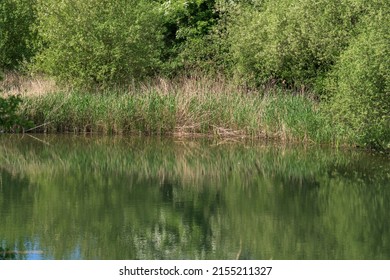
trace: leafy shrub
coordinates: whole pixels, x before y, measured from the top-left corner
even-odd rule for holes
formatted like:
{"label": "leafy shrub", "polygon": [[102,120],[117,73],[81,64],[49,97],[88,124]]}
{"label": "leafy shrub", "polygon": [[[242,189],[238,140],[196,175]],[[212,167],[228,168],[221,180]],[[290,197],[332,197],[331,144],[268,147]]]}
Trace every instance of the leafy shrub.
{"label": "leafy shrub", "polygon": [[36,19],[36,9],[35,11],[36,0],[2,0],[0,3],[0,68],[13,69],[17,68],[24,60],[28,61],[34,54],[34,48],[33,46],[36,39],[36,32],[31,28]]}
{"label": "leafy shrub", "polygon": [[236,72],[245,80],[257,85],[272,82],[282,82],[293,87],[313,86],[324,77],[325,73],[330,70],[340,54],[348,45],[350,39],[354,32],[354,27],[358,22],[364,6],[352,0],[321,0],[317,1],[305,0],[277,0],[275,1],[253,1],[259,2],[256,9],[242,5],[234,6],[232,19],[229,28],[232,55],[236,66]]}
{"label": "leafy shrub", "polygon": [[77,86],[91,86],[95,85],[104,86],[120,83],[125,83],[133,79],[140,79],[156,70],[159,65],[159,59],[162,42],[159,9],[153,2],[141,0],[128,1],[90,0],[63,1],[59,0],[40,0],[38,5],[39,33],[43,41],[42,50],[36,60],[36,69],[41,70],[55,77],[62,82],[67,82]]}
{"label": "leafy shrub", "polygon": [[0,131],[8,131],[12,129],[13,127],[18,126],[27,126],[31,125],[30,122],[26,121],[23,117],[19,115],[17,111],[22,100],[20,96],[16,96],[12,95],[5,98],[4,97],[0,97]]}
{"label": "leafy shrub", "polygon": [[340,126],[340,130],[360,144],[377,147],[385,147],[390,144],[390,28],[390,15],[388,7],[387,10],[379,10],[373,14],[368,14],[360,29],[360,33],[351,43],[349,47],[341,56],[337,64],[328,79],[327,90],[331,95],[329,103],[326,104],[329,116],[334,122]]}
{"label": "leafy shrub", "polygon": [[188,1],[180,0],[175,1],[163,1],[162,6],[164,17],[164,22],[165,30],[164,35],[165,49],[163,53],[164,67],[165,72],[178,72],[183,71],[214,70],[215,65],[211,65],[216,61],[215,57],[218,52],[218,45],[221,41],[216,41],[217,37],[214,31],[218,26],[220,16],[220,12],[216,6],[217,1],[195,0]]}

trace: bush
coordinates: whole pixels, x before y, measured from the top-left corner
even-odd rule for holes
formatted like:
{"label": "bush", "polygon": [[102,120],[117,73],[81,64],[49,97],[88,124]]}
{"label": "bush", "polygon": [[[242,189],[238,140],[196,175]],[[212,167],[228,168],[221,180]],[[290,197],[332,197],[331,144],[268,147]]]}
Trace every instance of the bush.
{"label": "bush", "polygon": [[164,23],[165,29],[164,36],[165,48],[163,53],[164,67],[164,71],[169,74],[176,73],[183,71],[204,71],[206,72],[215,71],[216,65],[216,58],[218,51],[218,43],[215,31],[218,25],[220,17],[220,13],[216,6],[216,0],[195,0],[187,1],[181,0],[176,1],[163,1],[162,6],[164,14]]}
{"label": "bush", "polygon": [[360,29],[360,33],[351,43],[349,47],[341,56],[334,69],[328,79],[327,90],[331,95],[330,100],[326,105],[329,116],[334,123],[338,124],[343,132],[359,144],[377,147],[390,147],[390,32],[390,14],[388,9],[379,10],[373,14],[368,14]]}
{"label": "bush", "polygon": [[0,132],[5,131],[9,131],[16,126],[31,126],[31,123],[27,121],[21,116],[17,112],[20,104],[22,101],[21,97],[12,95],[4,98],[5,97],[0,97]]}
{"label": "bush", "polygon": [[38,5],[39,33],[43,41],[42,50],[36,60],[35,68],[55,77],[61,82],[66,82],[76,86],[104,86],[127,82],[134,79],[141,79],[156,70],[159,66],[159,60],[162,42],[161,35],[162,31],[158,6],[150,1],[136,0],[132,1],[86,0],[67,1],[53,0],[40,0]]}
{"label": "bush", "polygon": [[246,5],[234,5],[232,11],[233,15],[229,28],[232,54],[236,67],[236,73],[246,81],[249,81],[256,85],[263,85],[269,83],[282,83],[297,88],[305,86],[314,86],[323,79],[325,73],[331,69],[340,54],[348,45],[350,39],[354,33],[354,28],[359,21],[360,14],[363,10],[363,4],[356,3],[352,0],[321,0],[317,1],[305,0],[278,0],[274,1],[252,1],[257,3],[256,9]]}
{"label": "bush", "polygon": [[35,8],[36,4],[36,0],[2,0],[0,3],[0,68],[11,69],[15,69],[24,61],[29,61],[34,54],[34,48],[33,46],[36,39],[36,32],[33,31],[32,26],[36,19],[36,12]]}

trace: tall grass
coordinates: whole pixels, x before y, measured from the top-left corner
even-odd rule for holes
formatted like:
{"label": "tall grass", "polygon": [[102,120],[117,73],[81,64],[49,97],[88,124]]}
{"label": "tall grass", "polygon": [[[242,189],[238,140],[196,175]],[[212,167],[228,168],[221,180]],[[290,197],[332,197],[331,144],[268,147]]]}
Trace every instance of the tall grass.
{"label": "tall grass", "polygon": [[49,133],[56,132],[118,134],[144,134],[148,135],[205,136],[240,138],[269,138],[287,141],[310,141],[321,142],[329,140],[325,128],[324,121],[317,112],[316,103],[307,96],[295,95],[291,92],[275,89],[264,92],[250,92],[231,85],[223,80],[192,77],[174,81],[170,80],[160,79],[148,83],[135,85],[126,89],[119,89],[102,92],[97,92],[93,94],[79,91],[63,91],[42,95],[25,96],[25,101],[21,108],[21,113],[34,122],[35,126],[27,131],[45,132]]}
{"label": "tall grass", "polygon": [[55,83],[53,79],[45,76],[39,75],[34,76],[25,74],[15,71],[6,71],[2,74],[0,70],[0,92],[3,92],[8,95],[39,95],[46,94],[49,92],[53,92],[59,90]]}

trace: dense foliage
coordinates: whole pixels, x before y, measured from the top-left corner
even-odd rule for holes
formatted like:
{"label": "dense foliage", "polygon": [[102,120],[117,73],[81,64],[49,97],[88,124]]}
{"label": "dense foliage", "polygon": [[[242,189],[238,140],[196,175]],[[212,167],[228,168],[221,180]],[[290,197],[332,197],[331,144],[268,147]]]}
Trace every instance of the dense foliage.
{"label": "dense foliage", "polygon": [[36,37],[36,33],[32,27],[36,19],[36,15],[35,10],[36,0],[2,0],[0,3],[0,71],[2,68],[13,69],[19,66],[21,62],[29,60],[34,54],[34,44]]}
{"label": "dense foliage", "polygon": [[212,41],[210,35],[218,23],[219,13],[215,7],[217,1],[201,0],[189,1],[180,0],[176,1],[162,1],[162,11],[164,23],[164,48],[162,59],[165,63],[163,67],[164,71],[175,72],[178,70],[193,70],[200,67],[205,66],[201,61],[203,57],[213,53],[216,41]]}
{"label": "dense foliage", "polygon": [[21,61],[34,59],[29,68],[55,78],[59,82],[86,88],[121,86],[162,75],[172,78],[181,75],[192,76],[196,74],[224,76],[241,87],[255,90],[279,87],[286,89],[286,93],[297,92],[314,96],[322,102],[321,110],[330,127],[338,127],[338,136],[360,144],[385,147],[389,145],[389,44],[389,21],[390,7],[387,0],[364,1],[360,0],[211,0],[153,0],[116,1],[102,0],[34,0],[4,0],[0,5],[0,68],[15,68]]}
{"label": "dense foliage", "polygon": [[1,97],[0,95],[0,132],[7,131],[11,130],[12,129],[17,126],[28,126],[30,123],[23,118],[18,112],[18,108],[22,101],[21,97],[12,95],[13,96],[5,97]]}
{"label": "dense foliage", "polygon": [[230,26],[230,37],[232,44],[232,54],[237,65],[240,76],[257,84],[263,84],[271,81],[276,82],[282,82],[291,86],[298,86],[311,85],[332,67],[342,50],[348,45],[348,41],[354,30],[354,26],[357,22],[360,9],[348,1],[330,0],[313,1],[309,0],[294,1],[290,0],[277,0],[266,4],[260,9],[246,8],[237,10]]}
{"label": "dense foliage", "polygon": [[36,67],[55,77],[60,81],[71,83],[78,86],[85,85],[111,85],[115,83],[123,83],[132,79],[137,79],[152,73],[159,63],[158,59],[161,51],[161,32],[160,28],[161,18],[157,15],[158,10],[154,4],[143,0],[132,1],[118,0],[120,1],[98,0],[74,1],[45,0],[38,3],[39,32],[42,40],[42,49],[36,60]]}
{"label": "dense foliage", "polygon": [[327,105],[330,113],[335,121],[340,127],[338,131],[351,135],[354,140],[362,144],[377,147],[390,143],[390,32],[390,14],[380,12],[374,15],[367,16],[366,23],[361,27],[361,32],[351,43],[346,51],[342,53],[335,67],[332,71],[329,77],[328,92],[331,96],[331,102]]}

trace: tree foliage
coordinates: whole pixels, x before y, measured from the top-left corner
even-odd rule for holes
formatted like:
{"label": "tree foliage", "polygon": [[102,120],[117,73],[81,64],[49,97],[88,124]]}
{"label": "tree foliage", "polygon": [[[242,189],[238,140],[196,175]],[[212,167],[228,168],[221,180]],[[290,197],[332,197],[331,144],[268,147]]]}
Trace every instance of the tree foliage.
{"label": "tree foliage", "polygon": [[2,0],[0,3],[0,68],[10,69],[14,69],[18,67],[20,63],[26,60],[27,62],[34,54],[34,43],[36,39],[36,32],[31,28],[36,19],[36,12],[35,8],[36,4],[36,0]]}
{"label": "tree foliage", "polygon": [[374,147],[390,145],[390,36],[389,32],[390,28],[390,13],[380,10],[374,14],[370,14],[365,18],[365,22],[361,26],[360,34],[353,40],[346,51],[342,53],[336,65],[328,78],[327,91],[330,95],[330,102],[326,103],[329,114],[335,123],[341,126],[343,132],[352,135],[355,141],[365,145],[376,146]]}
{"label": "tree foliage", "polygon": [[237,66],[237,74],[245,79],[249,79],[256,84],[263,84],[273,80],[286,83],[293,86],[314,85],[316,79],[322,78],[325,73],[332,68],[341,51],[347,47],[350,38],[353,34],[354,28],[358,21],[361,7],[351,1],[322,0],[318,1],[304,0],[279,0],[275,1],[266,1],[256,9],[249,7],[241,7],[235,10],[235,14],[229,27],[229,33],[232,44],[231,52]]}
{"label": "tree foliage", "polygon": [[161,37],[160,18],[157,8],[149,1],[138,0],[132,1],[121,0],[119,1],[95,0],[77,1],[43,0],[39,1],[38,10],[39,22],[38,26],[43,43],[41,52],[36,60],[38,68],[62,81],[66,81],[78,86],[83,85],[110,85],[123,82],[129,79],[139,79],[153,72],[158,65],[161,47]]}
{"label": "tree foliage", "polygon": [[218,1],[195,0],[189,1],[178,0],[176,1],[163,1],[162,6],[164,17],[164,38],[165,48],[163,52],[164,70],[166,72],[195,71],[201,70],[208,71],[217,68],[215,57],[218,51],[218,42],[215,32],[218,28],[220,17],[220,12],[216,6]]}

